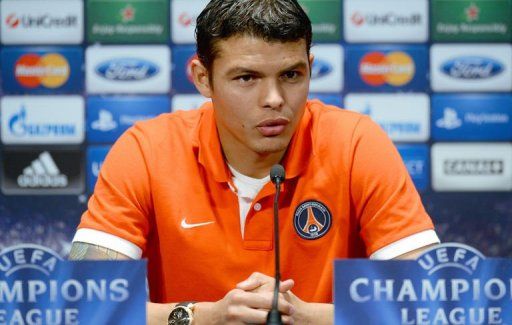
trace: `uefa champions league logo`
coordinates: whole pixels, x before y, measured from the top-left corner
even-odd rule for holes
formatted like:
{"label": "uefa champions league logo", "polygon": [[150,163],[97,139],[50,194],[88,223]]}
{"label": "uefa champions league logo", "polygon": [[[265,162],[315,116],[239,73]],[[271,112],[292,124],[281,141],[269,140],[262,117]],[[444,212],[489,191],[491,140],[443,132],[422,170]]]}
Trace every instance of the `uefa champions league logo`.
{"label": "uefa champions league logo", "polygon": [[[136,312],[137,320],[145,319],[145,303],[146,299],[144,283],[145,273],[140,271],[145,269],[145,263],[140,261],[126,261],[122,262],[104,261],[65,261],[55,252],[45,247],[32,244],[21,244],[7,248],[0,252],[0,324],[64,324],[68,325],[81,324],[95,324],[108,323],[109,316],[116,312],[116,308],[125,310],[123,303],[134,304],[133,300],[128,301],[133,295],[138,305],[131,305],[131,309]],[[137,293],[143,293],[135,295],[133,287],[137,287]]]}
{"label": "uefa champions league logo", "polygon": [[341,294],[342,298],[337,300],[351,313],[350,320],[356,319],[354,315],[358,309],[363,321],[374,321],[373,315],[367,316],[369,311],[378,314],[379,310],[388,315],[390,322],[406,325],[427,324],[510,324],[512,313],[512,293],[511,262],[505,259],[488,259],[479,251],[469,246],[456,243],[446,243],[434,247],[425,252],[414,261],[382,261],[378,262],[364,261],[351,267],[349,261],[341,271],[337,271],[336,275],[343,273],[348,279],[348,294]]}

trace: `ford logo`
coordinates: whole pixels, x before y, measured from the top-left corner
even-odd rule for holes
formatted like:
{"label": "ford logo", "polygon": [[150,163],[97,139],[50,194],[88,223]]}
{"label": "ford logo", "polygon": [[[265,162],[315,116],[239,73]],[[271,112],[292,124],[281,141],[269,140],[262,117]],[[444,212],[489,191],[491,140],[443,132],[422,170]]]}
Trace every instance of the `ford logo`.
{"label": "ford logo", "polygon": [[331,65],[328,62],[317,59],[316,59],[313,64],[311,74],[311,78],[314,79],[320,78],[330,73],[333,69]]}
{"label": "ford logo", "polygon": [[490,58],[474,56],[464,56],[446,61],[441,67],[442,72],[454,78],[461,79],[484,79],[492,77],[501,73],[504,69],[503,65],[499,62]]}
{"label": "ford logo", "polygon": [[97,74],[106,79],[116,81],[137,81],[151,78],[159,72],[158,66],[149,61],[138,59],[124,58],[126,59],[114,59],[99,64],[95,69]]}

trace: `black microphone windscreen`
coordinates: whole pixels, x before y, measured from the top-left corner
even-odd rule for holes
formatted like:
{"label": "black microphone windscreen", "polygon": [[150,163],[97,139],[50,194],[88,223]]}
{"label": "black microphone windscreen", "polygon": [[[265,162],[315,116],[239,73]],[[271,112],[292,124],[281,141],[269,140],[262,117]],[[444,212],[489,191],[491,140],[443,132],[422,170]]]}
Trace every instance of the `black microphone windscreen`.
{"label": "black microphone windscreen", "polygon": [[276,165],[273,165],[270,171],[270,178],[273,183],[276,183],[278,179],[281,184],[284,181],[285,177],[285,171],[283,166],[279,164],[274,164]]}

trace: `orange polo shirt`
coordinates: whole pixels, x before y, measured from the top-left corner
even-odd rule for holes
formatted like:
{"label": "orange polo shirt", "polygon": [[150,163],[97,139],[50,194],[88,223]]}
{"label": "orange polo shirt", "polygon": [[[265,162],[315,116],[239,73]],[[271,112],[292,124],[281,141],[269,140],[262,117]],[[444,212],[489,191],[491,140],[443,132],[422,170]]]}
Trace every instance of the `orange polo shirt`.
{"label": "orange polo shirt", "polygon": [[[208,103],[198,110],[165,114],[151,120],[138,123],[121,136],[109,153],[102,167],[94,193],[78,228],[98,230],[123,239],[138,246],[147,260],[151,302],[216,301],[255,271],[272,276],[274,272],[273,231],[273,183],[267,183],[254,200],[247,216],[244,237],[241,236],[238,200],[230,171],[224,160],[215,124],[212,105]],[[333,260],[337,258],[365,257],[393,242],[433,227],[398,152],[384,132],[366,116],[325,105],[317,100],[307,103],[304,115],[292,139],[282,163],[287,173],[280,198],[281,278],[295,280],[294,293],[307,302],[332,302]]]}

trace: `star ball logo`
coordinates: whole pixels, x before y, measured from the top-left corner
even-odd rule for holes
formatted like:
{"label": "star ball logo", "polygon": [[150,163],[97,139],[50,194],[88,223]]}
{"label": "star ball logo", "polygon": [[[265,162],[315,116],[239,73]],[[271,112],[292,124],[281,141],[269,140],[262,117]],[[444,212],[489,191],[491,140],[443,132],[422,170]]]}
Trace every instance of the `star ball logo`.
{"label": "star ball logo", "polygon": [[70,67],[68,62],[65,57],[57,53],[50,53],[45,55],[31,54],[25,54],[18,59],[14,66],[15,79],[24,87],[29,88],[36,88],[40,86],[53,89],[61,86],[68,81],[70,74]]}
{"label": "star ball logo", "polygon": [[361,60],[359,66],[359,74],[362,80],[368,85],[376,87],[387,84],[393,86],[402,86],[410,82],[414,76],[415,72],[415,65],[413,60],[407,53],[399,51],[391,52],[386,54],[378,51],[367,53]]}

